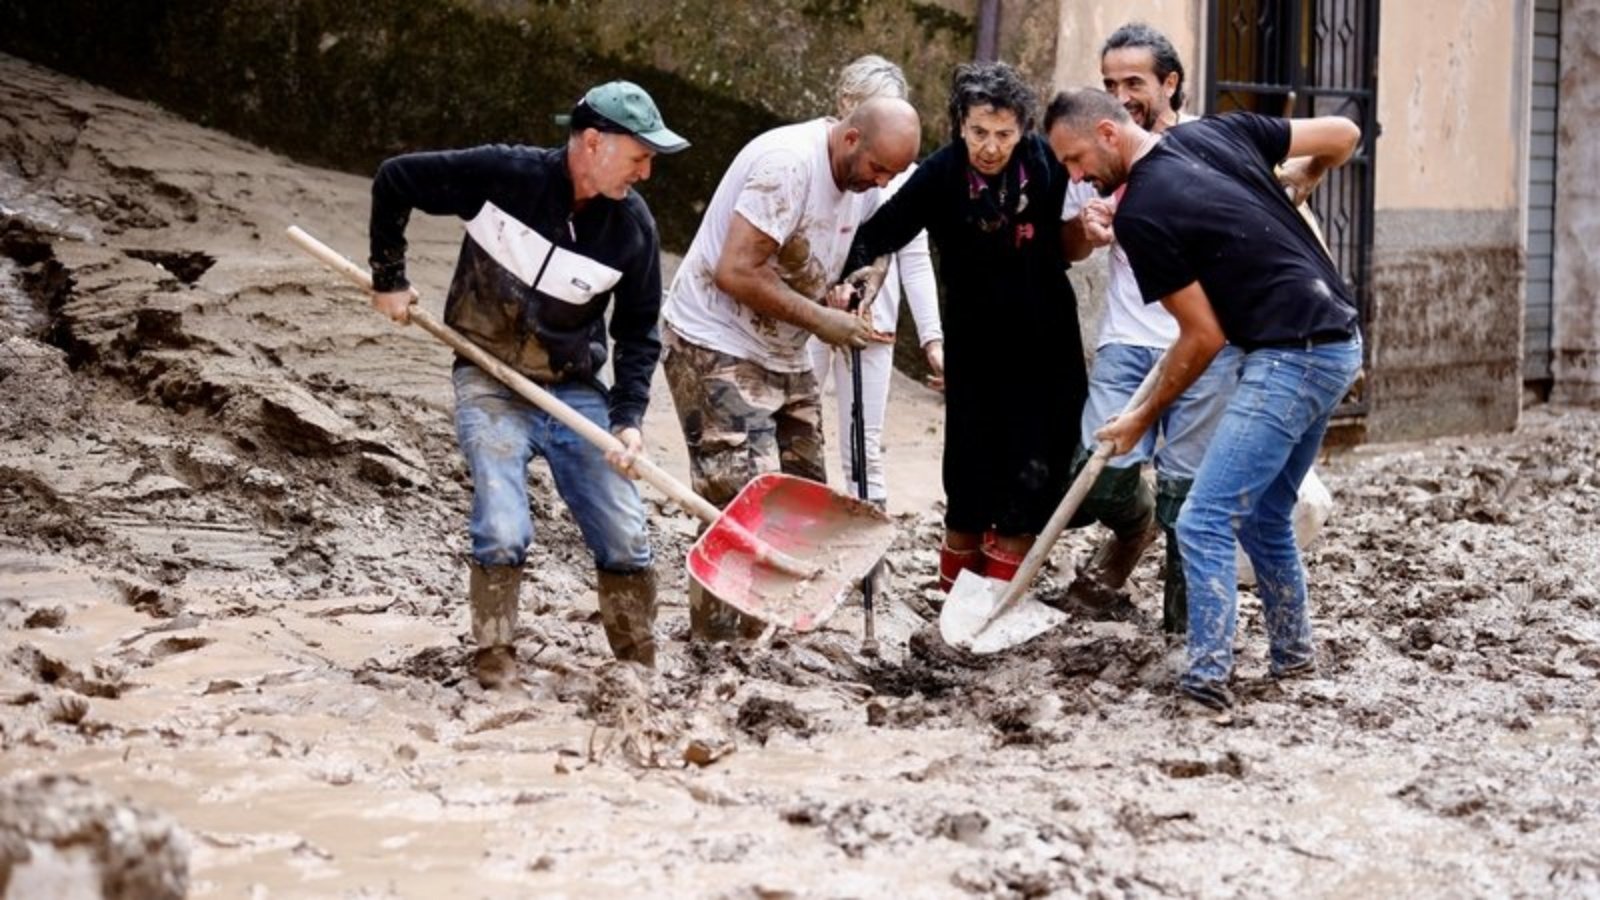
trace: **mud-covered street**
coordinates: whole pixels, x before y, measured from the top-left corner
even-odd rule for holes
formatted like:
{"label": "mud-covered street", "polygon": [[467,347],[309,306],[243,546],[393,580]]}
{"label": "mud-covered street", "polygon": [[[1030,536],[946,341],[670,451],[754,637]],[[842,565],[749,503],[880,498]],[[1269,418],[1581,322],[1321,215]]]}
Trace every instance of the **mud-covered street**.
{"label": "mud-covered street", "polygon": [[[471,489],[451,432],[448,349],[369,310],[364,298],[282,238],[296,223],[358,260],[366,255],[368,181],[306,166],[3,55],[0,59],[0,786],[67,774],[178,823],[193,897],[690,896],[1593,895],[1600,892],[1600,538],[1600,412],[1532,406],[1516,433],[1342,451],[1320,465],[1337,507],[1307,561],[1321,670],[1307,680],[1268,680],[1259,604],[1243,591],[1237,711],[1226,722],[1174,715],[1176,647],[1160,635],[1158,553],[1149,554],[1131,584],[1142,614],[1129,621],[1075,621],[1007,654],[977,658],[944,648],[930,622],[939,531],[939,398],[904,377],[895,384],[887,451],[898,541],[888,560],[878,627],[882,658],[861,656],[859,609],[845,610],[820,631],[755,648],[689,645],[682,558],[698,522],[647,490],[651,535],[663,564],[662,661],[653,678],[609,661],[589,558],[541,463],[532,472],[537,537],[522,597],[522,691],[485,693],[466,675],[465,522]],[[455,260],[460,223],[419,217],[409,230],[415,279],[434,310]],[[686,477],[680,434],[661,378],[644,432],[652,455]],[[1070,533],[1055,550],[1044,589],[1058,591],[1095,536]]]}

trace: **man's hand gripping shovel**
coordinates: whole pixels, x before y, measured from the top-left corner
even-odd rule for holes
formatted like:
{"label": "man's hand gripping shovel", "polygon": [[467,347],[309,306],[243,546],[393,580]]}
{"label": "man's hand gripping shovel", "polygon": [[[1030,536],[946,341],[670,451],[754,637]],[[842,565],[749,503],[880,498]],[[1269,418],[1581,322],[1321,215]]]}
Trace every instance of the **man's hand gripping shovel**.
{"label": "man's hand gripping shovel", "polygon": [[[827,619],[886,552],[894,537],[894,526],[874,505],[830,491],[825,485],[793,476],[770,474],[757,477],[722,512],[648,459],[635,457],[632,469],[643,479],[709,525],[687,554],[689,574],[709,591],[746,614],[795,631],[810,631]],[[616,438],[419,307],[412,306],[409,319],[590,442],[608,452],[623,449]],[[302,230],[291,226],[287,236],[300,247],[359,286],[371,291],[370,274]]]}
{"label": "man's hand gripping shovel", "polygon": [[[1100,442],[1024,558],[1011,582],[1003,582],[963,570],[953,585],[940,614],[940,635],[947,644],[981,654],[993,653],[1016,646],[1065,622],[1068,615],[1026,594],[1059,537],[1111,458],[1114,446],[1108,441]],[[1164,363],[1165,356],[1150,371],[1124,409],[1124,415],[1139,406],[1154,388]]]}

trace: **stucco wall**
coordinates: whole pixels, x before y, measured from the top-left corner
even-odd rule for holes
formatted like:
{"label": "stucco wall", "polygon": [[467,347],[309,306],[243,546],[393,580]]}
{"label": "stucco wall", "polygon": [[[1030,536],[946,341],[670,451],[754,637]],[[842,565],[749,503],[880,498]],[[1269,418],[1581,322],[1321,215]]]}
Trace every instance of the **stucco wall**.
{"label": "stucco wall", "polygon": [[475,0],[475,5],[532,28],[548,29],[598,54],[681,77],[691,85],[766,109],[785,120],[800,120],[832,111],[832,78],[840,64],[869,51],[898,62],[907,72],[916,106],[926,114],[926,132],[933,141],[946,134],[944,108],[949,71],[972,56],[976,0],[656,0],[588,0],[582,3],[552,3],[547,0]]}
{"label": "stucco wall", "polygon": [[1057,87],[1072,88],[1100,85],[1099,52],[1106,38],[1120,26],[1133,21],[1142,21],[1163,32],[1173,43],[1185,66],[1189,97],[1187,108],[1190,112],[1200,112],[1202,98],[1193,90],[1203,79],[1202,42],[1205,0],[1128,0],[1118,3],[1084,3],[1079,0],[1059,0],[1059,35],[1054,77]]}
{"label": "stucco wall", "polygon": [[1566,0],[1562,7],[1561,73],[1559,90],[1554,279],[1554,400],[1600,405],[1600,141],[1600,0]]}
{"label": "stucco wall", "polygon": [[1372,306],[1367,336],[1369,346],[1367,439],[1384,441],[1515,428],[1521,403],[1521,227],[1517,211],[1407,210],[1379,210],[1375,223]]}
{"label": "stucco wall", "polygon": [[1443,2],[1381,3],[1378,112],[1384,131],[1377,148],[1377,208],[1382,209],[1504,209],[1517,207],[1521,195],[1520,164],[1525,151],[1527,70],[1528,4],[1519,0],[1448,0]]}
{"label": "stucco wall", "polygon": [[1523,268],[1522,199],[1527,141],[1531,6],[1522,0],[1467,0],[1449,3],[1383,4],[1379,40],[1379,119],[1382,129],[1376,148],[1376,204],[1371,316],[1368,329],[1370,406],[1366,424],[1368,439],[1391,440],[1515,428],[1520,413]]}

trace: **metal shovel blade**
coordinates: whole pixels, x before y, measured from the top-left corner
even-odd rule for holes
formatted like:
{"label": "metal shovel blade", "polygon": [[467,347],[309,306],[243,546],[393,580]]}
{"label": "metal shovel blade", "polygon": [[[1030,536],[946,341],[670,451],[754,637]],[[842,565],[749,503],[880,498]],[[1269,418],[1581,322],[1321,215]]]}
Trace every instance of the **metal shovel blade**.
{"label": "metal shovel blade", "polygon": [[1005,591],[1006,583],[963,570],[953,585],[941,611],[939,620],[941,636],[947,644],[979,654],[989,654],[1018,645],[1065,622],[1067,615],[1024,594],[1012,607],[985,627],[985,623]]}
{"label": "metal shovel blade", "polygon": [[[687,562],[690,575],[707,590],[741,612],[800,633],[820,626],[882,558],[895,538],[895,528],[884,511],[869,503],[837,493],[822,484],[794,476],[768,473],[750,481],[690,549]],[[809,571],[799,572],[764,561],[758,551],[761,543],[805,564]]]}

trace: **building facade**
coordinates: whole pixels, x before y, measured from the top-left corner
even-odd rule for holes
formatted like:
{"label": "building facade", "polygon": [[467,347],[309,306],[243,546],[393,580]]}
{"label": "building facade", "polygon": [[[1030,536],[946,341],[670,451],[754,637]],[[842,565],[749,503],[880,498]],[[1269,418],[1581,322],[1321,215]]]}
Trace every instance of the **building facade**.
{"label": "building facade", "polygon": [[1454,0],[1405,4],[1372,0],[1125,0],[1116,4],[1061,1],[1055,82],[1063,86],[1098,83],[1098,50],[1106,35],[1126,21],[1141,19],[1169,34],[1189,72],[1189,111],[1202,113],[1244,108],[1275,114],[1346,114],[1364,127],[1358,158],[1321,188],[1313,203],[1325,226],[1333,255],[1359,296],[1369,355],[1366,376],[1340,412],[1343,428],[1371,441],[1514,429],[1526,395],[1589,403],[1600,401],[1600,198],[1600,142],[1593,133],[1600,93],[1585,76],[1600,66],[1600,0]]}

